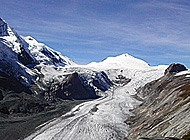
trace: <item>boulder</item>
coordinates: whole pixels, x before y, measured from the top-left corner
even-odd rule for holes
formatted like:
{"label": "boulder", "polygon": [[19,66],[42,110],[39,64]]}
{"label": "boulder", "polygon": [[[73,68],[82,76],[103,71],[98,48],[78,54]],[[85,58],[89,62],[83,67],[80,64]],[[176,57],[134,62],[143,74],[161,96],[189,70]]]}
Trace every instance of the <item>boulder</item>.
{"label": "boulder", "polygon": [[99,96],[96,95],[95,91],[91,86],[87,85],[88,86],[83,85],[82,81],[79,76],[77,72],[74,73],[70,75],[68,75],[67,79],[66,77],[66,81],[62,81],[61,83],[57,83],[56,85],[52,84],[52,86],[50,88],[50,93],[56,94],[55,95],[55,97],[63,99],[75,99],[79,100],[84,99],[95,99],[99,97]]}

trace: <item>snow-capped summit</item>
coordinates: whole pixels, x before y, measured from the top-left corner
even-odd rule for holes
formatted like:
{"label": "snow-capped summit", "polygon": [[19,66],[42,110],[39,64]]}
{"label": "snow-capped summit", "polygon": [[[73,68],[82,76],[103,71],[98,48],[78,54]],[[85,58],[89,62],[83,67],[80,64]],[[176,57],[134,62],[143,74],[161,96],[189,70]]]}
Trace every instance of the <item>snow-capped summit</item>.
{"label": "snow-capped summit", "polygon": [[117,68],[134,69],[143,69],[150,68],[150,67],[147,63],[142,60],[136,58],[126,53],[115,57],[109,57],[98,63],[97,62],[93,62],[87,65],[87,66],[91,67],[95,67],[103,69]]}

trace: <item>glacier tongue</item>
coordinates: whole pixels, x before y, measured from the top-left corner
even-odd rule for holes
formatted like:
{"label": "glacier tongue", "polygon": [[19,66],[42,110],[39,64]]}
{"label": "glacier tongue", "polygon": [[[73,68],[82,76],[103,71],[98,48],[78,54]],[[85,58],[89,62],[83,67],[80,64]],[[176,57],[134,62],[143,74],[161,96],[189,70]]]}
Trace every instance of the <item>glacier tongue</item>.
{"label": "glacier tongue", "polygon": [[[27,140],[53,140],[51,139],[58,140],[64,139],[71,140],[75,139],[78,140],[92,140],[115,139],[122,139],[127,136],[128,132],[129,132],[129,128],[124,122],[128,117],[132,115],[128,110],[135,107],[141,103],[141,102],[133,98],[131,95],[135,95],[136,91],[135,89],[163,75],[165,68],[163,65],[158,67],[151,67],[148,69],[139,70],[139,69],[134,70],[124,69],[122,72],[123,76],[132,78],[130,82],[126,85],[122,87],[117,87],[115,86],[103,93],[103,97],[95,100],[86,102],[79,105],[74,108],[69,112],[61,117],[50,121],[44,124],[36,130],[36,132],[24,139]],[[121,69],[113,69],[104,71],[113,79],[115,75],[121,74]]]}

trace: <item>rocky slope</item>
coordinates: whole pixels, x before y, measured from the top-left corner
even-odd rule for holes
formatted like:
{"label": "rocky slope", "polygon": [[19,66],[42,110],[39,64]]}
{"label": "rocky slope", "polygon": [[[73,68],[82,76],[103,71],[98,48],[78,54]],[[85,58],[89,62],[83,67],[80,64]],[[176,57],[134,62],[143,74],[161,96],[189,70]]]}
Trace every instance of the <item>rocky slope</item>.
{"label": "rocky slope", "polygon": [[146,138],[157,139],[155,137],[172,137],[181,138],[189,133],[190,129],[190,72],[183,65],[179,64],[171,64],[166,70],[164,76],[156,80],[146,84],[145,86],[138,89],[137,94],[138,97],[144,100],[144,101],[141,105],[131,111],[136,115],[126,120],[126,123],[130,125],[131,129],[127,138],[132,140],[142,138]]}

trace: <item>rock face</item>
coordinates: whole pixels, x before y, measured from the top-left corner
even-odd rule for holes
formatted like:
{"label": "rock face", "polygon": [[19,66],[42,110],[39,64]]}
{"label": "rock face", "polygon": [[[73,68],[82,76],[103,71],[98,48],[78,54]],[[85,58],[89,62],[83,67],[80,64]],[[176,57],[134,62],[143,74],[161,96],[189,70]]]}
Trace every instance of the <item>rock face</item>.
{"label": "rock face", "polygon": [[[31,90],[27,87],[20,83],[20,81],[19,81],[15,78],[12,76],[7,75],[6,73],[0,72],[0,88],[6,90],[14,91],[18,93],[23,92],[27,92],[28,94],[32,94]],[[2,95],[3,97],[3,92]]]}
{"label": "rock face", "polygon": [[18,59],[22,64],[27,65],[35,63],[34,62],[34,61],[30,56],[25,50],[22,46],[21,48],[21,51],[18,55]]}
{"label": "rock face", "polygon": [[7,25],[0,17],[0,36],[3,36],[8,34],[7,29]]}
{"label": "rock face", "polygon": [[[145,101],[141,105],[131,111],[136,115],[126,120],[126,123],[130,125],[131,129],[128,138],[130,140],[138,139],[142,137],[146,138],[157,137],[172,137],[181,138],[189,133],[190,127],[190,73],[176,76],[175,75],[167,74],[159,79],[151,82],[147,84],[143,87],[138,89],[138,94],[136,95]],[[171,73],[181,70],[185,70],[184,66],[178,65],[174,65],[169,67],[166,71]]]}
{"label": "rock face", "polygon": [[187,70],[187,69],[184,65],[176,63],[171,64],[167,69],[166,69],[164,74],[166,75],[167,74],[171,74],[183,71]]}
{"label": "rock face", "polygon": [[126,78],[126,77],[122,75],[118,75],[114,81],[113,79],[113,82],[121,86],[125,86],[127,84],[132,80],[128,78]]}
{"label": "rock face", "polygon": [[55,95],[55,97],[63,99],[92,99],[100,97],[96,95],[95,91],[92,87],[90,88],[85,87],[79,77],[78,73],[74,73],[70,75],[69,74],[66,81],[58,83],[57,84],[50,87],[50,92],[54,93]]}
{"label": "rock face", "polygon": [[45,107],[49,104],[44,101],[39,99],[39,98],[32,96],[32,94],[31,90],[27,87],[21,84],[17,79],[2,72],[0,74],[0,117],[5,115],[22,113],[28,114],[33,113],[37,113],[45,110]]}

